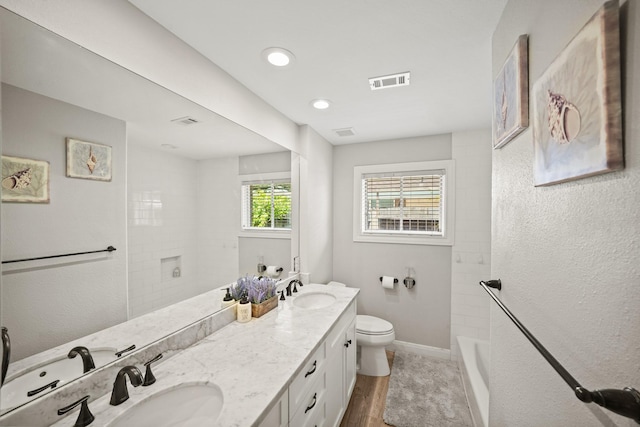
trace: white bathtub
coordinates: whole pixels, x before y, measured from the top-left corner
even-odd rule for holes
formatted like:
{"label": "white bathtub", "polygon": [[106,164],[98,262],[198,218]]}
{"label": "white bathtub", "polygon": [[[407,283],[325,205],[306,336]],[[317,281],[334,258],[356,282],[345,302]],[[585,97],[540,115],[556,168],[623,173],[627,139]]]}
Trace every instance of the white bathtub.
{"label": "white bathtub", "polygon": [[459,348],[459,352],[458,363],[460,370],[466,395],[474,423],[475,427],[488,427],[489,393],[490,342],[471,338],[458,336],[457,340]]}

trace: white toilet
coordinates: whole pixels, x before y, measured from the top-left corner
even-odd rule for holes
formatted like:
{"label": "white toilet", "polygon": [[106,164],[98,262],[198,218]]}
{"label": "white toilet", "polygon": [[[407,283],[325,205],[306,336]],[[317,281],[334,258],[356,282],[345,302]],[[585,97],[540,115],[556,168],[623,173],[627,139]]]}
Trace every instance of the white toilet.
{"label": "white toilet", "polygon": [[[358,352],[358,373],[362,375],[373,376],[386,376],[390,374],[390,370],[384,347],[394,342],[395,334],[392,324],[387,321],[373,316],[365,315],[356,315],[356,340]],[[329,286],[347,286],[342,283],[333,281],[328,283]]]}
{"label": "white toilet", "polygon": [[358,373],[362,375],[373,376],[386,376],[390,374],[390,370],[385,350],[385,346],[391,344],[395,338],[395,333],[392,324],[387,321],[373,316],[365,315],[356,315],[356,341],[359,352],[359,366]]}

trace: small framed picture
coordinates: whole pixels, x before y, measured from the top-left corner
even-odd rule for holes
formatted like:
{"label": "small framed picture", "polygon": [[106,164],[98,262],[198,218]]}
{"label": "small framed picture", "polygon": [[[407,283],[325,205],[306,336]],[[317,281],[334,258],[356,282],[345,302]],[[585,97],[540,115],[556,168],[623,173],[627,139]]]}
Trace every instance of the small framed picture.
{"label": "small framed picture", "polygon": [[24,158],[6,156],[2,156],[2,202],[35,203],[50,203],[49,190],[49,162]]}
{"label": "small framed picture", "polygon": [[102,181],[111,181],[112,177],[111,156],[111,147],[106,145],[90,142],[82,141],[71,138],[66,138],[66,151],[67,155],[66,166],[66,177],[78,178]]}
{"label": "small framed picture", "polygon": [[528,70],[528,35],[521,35],[509,54],[500,72],[494,81],[493,96],[493,128],[494,134],[493,145],[494,149],[500,148],[509,142],[529,126]]}

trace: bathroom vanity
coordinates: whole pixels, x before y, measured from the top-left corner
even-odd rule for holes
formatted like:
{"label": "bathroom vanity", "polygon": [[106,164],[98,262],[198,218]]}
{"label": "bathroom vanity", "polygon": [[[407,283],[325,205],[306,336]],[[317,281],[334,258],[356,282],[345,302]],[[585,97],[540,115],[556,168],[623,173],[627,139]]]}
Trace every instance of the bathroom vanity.
{"label": "bathroom vanity", "polygon": [[[173,424],[197,416],[207,425],[276,426],[338,425],[344,413],[355,383],[356,366],[355,319],[357,289],[311,285],[305,286],[269,313],[248,323],[239,323],[233,320],[234,306],[224,309],[118,361],[65,387],[64,397],[56,398],[55,392],[24,406],[0,421],[0,425],[49,425],[53,415],[54,426],[72,426],[78,415],[77,409],[62,418],[56,415],[56,410],[100,389],[100,396],[91,396],[89,407],[95,418],[91,426],[108,426],[131,425],[139,417],[155,415]],[[162,352],[163,345],[167,356],[153,365],[153,372],[158,381],[147,387],[134,387],[127,381],[129,399],[118,406],[110,406],[110,388],[118,371],[126,364],[137,366],[144,374],[142,363],[151,359],[156,351]],[[185,402],[200,401],[205,413],[192,409],[179,410]],[[180,342],[185,343],[184,349],[175,350]]]}

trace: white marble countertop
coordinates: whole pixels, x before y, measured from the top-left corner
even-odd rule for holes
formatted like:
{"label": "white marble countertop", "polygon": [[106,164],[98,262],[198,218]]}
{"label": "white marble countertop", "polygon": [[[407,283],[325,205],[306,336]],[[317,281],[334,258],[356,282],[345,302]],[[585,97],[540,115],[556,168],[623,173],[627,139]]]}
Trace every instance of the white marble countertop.
{"label": "white marble countertop", "polygon": [[77,346],[82,346],[92,349],[114,349],[114,352],[122,350],[132,345],[139,349],[176,331],[176,319],[180,319],[183,325],[187,325],[205,317],[220,309],[220,303],[225,293],[224,288],[218,288],[155,311],[99,331],[25,358],[11,363],[8,370],[6,381],[7,382],[27,371],[52,361],[66,358],[70,350]]}
{"label": "white marble countertop", "polygon": [[[109,394],[88,404],[95,418],[91,426],[104,427],[134,405],[159,392],[191,383],[213,383],[222,390],[224,404],[220,415],[216,422],[208,425],[226,427],[255,425],[266,415],[267,411],[288,386],[295,375],[326,336],[331,328],[355,298],[359,290],[353,288],[331,287],[324,285],[305,285],[297,295],[312,291],[332,293],[337,299],[331,306],[318,309],[304,309],[293,306],[291,297],[279,302],[278,307],[260,318],[244,323],[233,322],[162,363],[158,363],[153,370],[158,382],[148,387],[132,387],[127,379],[130,399],[120,405],[111,407]],[[54,426],[73,426],[78,412],[74,411]],[[144,375],[143,366],[138,367]]]}

